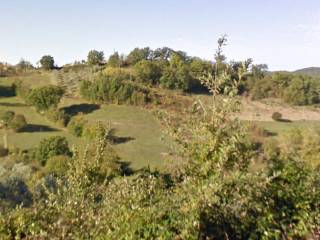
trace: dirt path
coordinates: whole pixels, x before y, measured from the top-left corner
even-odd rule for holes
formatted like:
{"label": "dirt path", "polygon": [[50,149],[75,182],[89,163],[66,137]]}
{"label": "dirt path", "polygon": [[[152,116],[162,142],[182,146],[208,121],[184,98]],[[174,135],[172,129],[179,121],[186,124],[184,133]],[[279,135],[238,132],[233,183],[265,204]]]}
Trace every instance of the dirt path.
{"label": "dirt path", "polygon": [[285,120],[286,119],[293,121],[305,120],[310,121],[320,121],[320,109],[313,108],[309,107],[298,107],[286,106],[273,99],[264,100],[263,102],[253,101],[247,99],[243,99],[242,102],[243,105],[241,113],[239,114],[239,118],[243,120],[258,121],[272,121],[271,115],[275,112],[280,112]]}

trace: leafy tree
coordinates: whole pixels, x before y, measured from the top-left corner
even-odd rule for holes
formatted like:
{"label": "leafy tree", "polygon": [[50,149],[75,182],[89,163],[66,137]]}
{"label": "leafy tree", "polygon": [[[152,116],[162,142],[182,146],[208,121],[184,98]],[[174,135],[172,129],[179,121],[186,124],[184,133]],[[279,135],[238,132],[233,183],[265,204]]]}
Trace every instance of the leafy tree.
{"label": "leafy tree", "polygon": [[163,74],[160,80],[160,83],[162,87],[170,89],[181,89],[185,91],[192,89],[192,82],[193,80],[188,66],[184,61],[183,57],[179,54],[173,53],[172,57],[171,57],[169,66],[168,66],[164,69]]}
{"label": "leafy tree", "polygon": [[87,61],[89,65],[98,65],[103,63],[104,59],[104,52],[102,51],[93,50],[89,51],[87,58]]}
{"label": "leafy tree", "polygon": [[59,86],[49,85],[50,86],[46,86],[33,89],[29,95],[28,96],[28,100],[31,104],[35,106],[38,111],[46,110],[57,107],[58,103],[59,103],[64,93],[63,89]]}
{"label": "leafy tree", "polygon": [[54,68],[54,58],[52,56],[48,55],[44,55],[40,60],[41,67],[46,70],[50,70]]}
{"label": "leafy tree", "polygon": [[134,65],[140,61],[144,60],[148,60],[152,56],[152,52],[149,47],[145,47],[147,48],[136,48],[130,52],[128,56],[127,55],[127,60],[129,65]]}
{"label": "leafy tree", "polygon": [[121,65],[121,60],[120,56],[118,52],[113,53],[115,54],[110,55],[110,56],[107,63],[109,67],[120,67]]}
{"label": "leafy tree", "polygon": [[54,136],[48,138],[41,141],[36,151],[36,157],[39,162],[43,165],[45,165],[48,159],[54,156],[63,155],[69,156],[72,154],[71,153],[68,146],[68,142],[66,138],[61,136]]}
{"label": "leafy tree", "polygon": [[139,62],[134,66],[134,68],[135,74],[138,81],[151,84],[158,84],[162,73],[162,69],[160,67],[157,62],[148,60],[143,60]]}

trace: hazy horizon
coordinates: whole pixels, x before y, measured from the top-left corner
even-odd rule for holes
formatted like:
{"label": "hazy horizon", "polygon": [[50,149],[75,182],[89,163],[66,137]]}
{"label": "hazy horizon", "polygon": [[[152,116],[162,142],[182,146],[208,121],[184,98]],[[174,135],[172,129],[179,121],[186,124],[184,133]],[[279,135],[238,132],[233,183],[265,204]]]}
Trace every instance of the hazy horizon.
{"label": "hazy horizon", "polygon": [[67,2],[60,0],[53,2],[47,2],[15,0],[10,1],[4,0],[1,7],[0,25],[1,31],[0,61],[16,64],[21,58],[31,61],[34,65],[43,55],[48,54],[53,56],[57,64],[61,65],[79,60],[85,59],[89,50],[95,49],[104,51],[106,57],[116,51],[127,54],[135,47],[147,47],[156,48],[166,46],[186,52],[190,55],[212,60],[218,37],[225,33],[229,35],[229,43],[225,52],[229,60],[241,60],[252,57],[255,63],[266,63],[271,71],[280,70],[286,70],[290,71],[303,68],[320,66],[318,59],[320,52],[317,44],[320,39],[320,2],[315,0],[304,1],[288,0],[261,2],[250,0],[239,2],[234,0],[223,2],[205,0],[145,1],[147,0],[133,1],[123,0],[115,2],[105,1],[79,1],[71,0]]}

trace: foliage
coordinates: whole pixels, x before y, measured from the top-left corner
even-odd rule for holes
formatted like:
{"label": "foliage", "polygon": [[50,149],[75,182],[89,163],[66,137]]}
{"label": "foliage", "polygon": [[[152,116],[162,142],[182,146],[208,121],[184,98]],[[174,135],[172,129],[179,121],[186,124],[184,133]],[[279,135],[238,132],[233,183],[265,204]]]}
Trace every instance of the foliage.
{"label": "foliage", "polygon": [[8,126],[11,122],[13,119],[15,115],[16,114],[12,111],[1,111],[0,114],[0,118],[1,124],[5,125],[3,126]]}
{"label": "foliage", "polygon": [[45,116],[50,120],[54,122],[59,124],[60,126],[65,127],[67,126],[71,118],[71,116],[62,109],[51,108],[45,112]]}
{"label": "foliage", "polygon": [[282,114],[278,112],[274,112],[272,115],[272,119],[275,121],[281,121],[282,119]]}
{"label": "foliage", "polygon": [[61,155],[56,155],[58,156],[53,156],[48,159],[46,163],[45,168],[46,173],[50,174],[54,174],[57,176],[63,176],[67,172],[69,165],[70,158],[69,156]]}
{"label": "foliage", "polygon": [[122,104],[127,103],[125,104],[130,104],[139,105],[147,103],[150,95],[148,89],[141,87],[130,82],[121,81],[117,79],[106,76],[102,76],[94,81],[95,82],[83,81],[81,82],[80,91],[81,95],[85,98],[92,101],[97,102],[102,102]]}
{"label": "foliage", "polygon": [[143,60],[139,62],[134,66],[134,68],[135,74],[138,81],[148,84],[153,85],[159,84],[159,81],[162,74],[162,70],[157,62],[153,61]]}
{"label": "foliage", "polygon": [[110,56],[108,60],[107,65],[110,67],[115,67],[113,68],[120,67],[121,67],[122,63],[122,60],[118,52],[116,52],[111,55]]}
{"label": "foliage", "polygon": [[146,47],[146,48],[139,49],[141,48],[136,48],[130,52],[128,56],[127,57],[127,61],[129,64],[130,65],[134,65],[139,62],[143,60],[151,59],[150,58],[152,52],[149,47]]}
{"label": "foliage", "polygon": [[58,136],[54,136],[48,138],[41,141],[37,149],[36,153],[36,157],[39,162],[43,165],[45,165],[48,159],[51,157],[59,155],[64,155],[69,156],[71,153],[68,146],[68,142],[66,138],[64,137]]}
{"label": "foliage", "polygon": [[25,127],[27,126],[27,122],[25,116],[21,114],[16,114],[18,115],[15,115],[11,121],[10,120],[9,127],[12,129],[17,132],[21,130]]}
{"label": "foliage", "polygon": [[29,103],[30,103],[35,106],[38,111],[46,110],[57,107],[58,104],[64,93],[63,89],[61,87],[52,85],[48,85],[48,86],[41,87],[33,89],[32,90],[28,97]]}
{"label": "foliage", "polygon": [[48,55],[44,55],[40,60],[41,67],[46,70],[50,70],[54,68],[54,58],[52,56]]}
{"label": "foliage", "polygon": [[72,118],[68,124],[68,126],[67,126],[70,133],[75,136],[80,137],[83,135],[84,129],[85,126],[87,122],[84,120],[83,116],[79,115]]}
{"label": "foliage", "polygon": [[87,58],[87,61],[89,65],[98,65],[103,63],[104,59],[104,52],[102,51],[93,50],[89,51]]}
{"label": "foliage", "polygon": [[101,139],[105,138],[108,131],[108,129],[100,122],[92,124],[85,124],[83,127],[82,132],[82,136],[83,136],[89,140]]}
{"label": "foliage", "polygon": [[251,82],[251,87],[250,91],[253,99],[260,99],[272,97],[281,98],[287,103],[294,105],[310,105],[315,104],[319,102],[319,81],[315,78],[310,77],[305,75],[298,75],[290,73],[285,73],[279,72],[271,75],[262,76],[258,77],[255,81]]}

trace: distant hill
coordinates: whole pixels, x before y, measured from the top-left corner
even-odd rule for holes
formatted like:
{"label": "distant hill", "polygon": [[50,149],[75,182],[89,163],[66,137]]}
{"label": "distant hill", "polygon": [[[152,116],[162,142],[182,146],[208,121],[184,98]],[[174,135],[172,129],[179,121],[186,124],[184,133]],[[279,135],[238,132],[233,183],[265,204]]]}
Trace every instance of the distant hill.
{"label": "distant hill", "polygon": [[308,67],[310,68],[305,68],[294,71],[294,73],[304,74],[309,75],[315,77],[320,77],[320,67]]}

